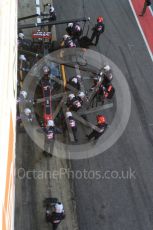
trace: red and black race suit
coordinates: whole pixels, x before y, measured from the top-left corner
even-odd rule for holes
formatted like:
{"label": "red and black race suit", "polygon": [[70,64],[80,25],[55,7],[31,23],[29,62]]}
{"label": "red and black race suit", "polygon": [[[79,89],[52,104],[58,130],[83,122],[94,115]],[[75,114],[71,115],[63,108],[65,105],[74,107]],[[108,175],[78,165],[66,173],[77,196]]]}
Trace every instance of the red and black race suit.
{"label": "red and black race suit", "polygon": [[97,23],[94,28],[95,32],[97,32],[97,34],[100,34],[104,32],[105,28],[105,27],[104,23]]}
{"label": "red and black race suit", "polygon": [[44,121],[44,126],[46,126],[48,120],[52,119],[52,110],[51,95],[51,83],[49,77],[45,77],[47,78],[42,78],[41,83],[42,88],[43,92],[43,98],[45,99],[44,102],[43,106],[44,112],[43,111],[44,115],[43,117]]}
{"label": "red and black race suit", "polygon": [[107,86],[105,94],[105,98],[112,99],[114,95],[115,91],[114,86],[113,88],[112,84],[111,84]]}

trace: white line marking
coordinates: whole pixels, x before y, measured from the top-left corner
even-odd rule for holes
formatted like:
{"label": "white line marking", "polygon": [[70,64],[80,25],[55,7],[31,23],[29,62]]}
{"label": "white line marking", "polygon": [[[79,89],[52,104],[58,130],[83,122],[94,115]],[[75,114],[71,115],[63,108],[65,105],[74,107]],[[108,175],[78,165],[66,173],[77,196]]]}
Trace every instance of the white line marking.
{"label": "white line marking", "polygon": [[[35,0],[36,6],[36,14],[39,14],[39,16],[41,12],[40,9],[40,0]],[[41,23],[41,17],[38,16],[37,19],[37,23]]]}
{"label": "white line marking", "polygon": [[41,18],[37,18],[37,23],[41,23]]}
{"label": "white line marking", "polygon": [[149,6],[150,11],[153,17],[153,11],[151,6]]}
{"label": "white line marking", "polygon": [[129,3],[133,12],[134,15],[139,28],[145,43],[149,53],[152,61],[153,61],[153,55],[151,50],[147,41],[144,33],[138,19],[135,11],[132,3],[131,0],[129,0]]}
{"label": "white line marking", "polygon": [[36,0],[36,5],[40,5],[40,1],[38,0]]}
{"label": "white line marking", "polygon": [[40,14],[40,7],[37,6],[36,8],[36,12],[39,16]]}

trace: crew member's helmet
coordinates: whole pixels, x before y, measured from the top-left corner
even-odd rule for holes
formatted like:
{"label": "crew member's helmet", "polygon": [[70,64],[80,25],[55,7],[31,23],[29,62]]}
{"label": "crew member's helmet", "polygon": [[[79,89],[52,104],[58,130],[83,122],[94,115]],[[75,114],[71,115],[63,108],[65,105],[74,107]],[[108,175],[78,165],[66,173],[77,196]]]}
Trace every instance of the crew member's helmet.
{"label": "crew member's helmet", "polygon": [[75,95],[73,94],[69,94],[69,96],[68,96],[71,101],[74,97],[75,99]]}
{"label": "crew member's helmet", "polygon": [[80,81],[81,78],[81,75],[76,75],[76,79],[77,77]]}
{"label": "crew member's helmet", "polygon": [[55,212],[58,213],[63,213],[64,212],[64,208],[62,203],[59,202],[55,204]]}
{"label": "crew member's helmet", "polygon": [[75,83],[76,85],[78,82],[78,80],[75,76],[71,81]]}
{"label": "crew member's helmet", "polygon": [[24,34],[23,33],[19,33],[18,37],[21,39],[24,39]]}
{"label": "crew member's helmet", "polygon": [[54,125],[54,121],[52,120],[48,120],[47,123],[48,128],[49,127],[53,127]]}
{"label": "crew member's helmet", "polygon": [[25,108],[24,111],[25,115],[28,116],[31,114],[31,110],[29,108]]}
{"label": "crew member's helmet", "polygon": [[51,6],[50,9],[50,13],[53,13],[55,10],[53,6]]}
{"label": "crew member's helmet", "polygon": [[111,69],[109,65],[105,65],[103,68],[105,72],[106,71],[107,72],[111,70]]}
{"label": "crew member's helmet", "polygon": [[20,97],[24,99],[28,98],[27,97],[27,92],[23,90],[20,92]]}
{"label": "crew member's helmet", "polygon": [[104,21],[103,17],[99,16],[97,19],[97,22],[100,23]]}
{"label": "crew member's helmet", "polygon": [[63,38],[64,42],[67,38],[70,38],[70,36],[66,34],[66,35],[63,36]]}
{"label": "crew member's helmet", "polygon": [[47,66],[45,66],[44,65],[43,70],[44,75],[48,75],[50,71],[50,68]]}
{"label": "crew member's helmet", "polygon": [[73,23],[68,23],[68,28],[72,28],[73,27]]}
{"label": "crew member's helmet", "polygon": [[102,124],[106,123],[106,119],[105,116],[101,115],[99,115],[98,114],[97,119],[98,124]]}
{"label": "crew member's helmet", "polygon": [[78,33],[81,29],[79,25],[76,25],[75,28],[75,29]]}
{"label": "crew member's helmet", "polygon": [[72,117],[72,113],[68,111],[67,113],[66,111],[66,118]]}
{"label": "crew member's helmet", "polygon": [[25,56],[26,55],[21,54],[19,57],[19,60],[22,61],[26,61],[27,60]]}
{"label": "crew member's helmet", "polygon": [[79,92],[78,96],[82,99],[85,97],[85,93],[83,92]]}

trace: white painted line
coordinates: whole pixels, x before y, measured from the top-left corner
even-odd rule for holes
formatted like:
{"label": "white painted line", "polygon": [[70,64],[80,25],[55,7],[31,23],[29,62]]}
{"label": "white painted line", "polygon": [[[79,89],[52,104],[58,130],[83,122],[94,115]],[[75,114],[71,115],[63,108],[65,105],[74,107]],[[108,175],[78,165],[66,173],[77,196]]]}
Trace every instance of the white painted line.
{"label": "white painted line", "polygon": [[153,61],[153,55],[151,50],[147,41],[144,33],[140,24],[137,16],[132,3],[131,0],[129,0],[129,3],[133,12],[134,15],[139,28],[145,43],[149,53],[152,61]]}
{"label": "white painted line", "polygon": [[40,0],[36,0],[36,5],[40,5]]}
{"label": "white painted line", "polygon": [[37,23],[41,23],[41,18],[37,18]]}
{"label": "white painted line", "polygon": [[153,17],[153,11],[151,6],[149,6],[150,11]]}
{"label": "white painted line", "polygon": [[36,12],[39,16],[40,14],[40,7],[37,6],[36,8]]}
{"label": "white painted line", "polygon": [[[35,0],[36,6],[36,14],[39,14],[39,16],[41,12],[40,9],[40,0]],[[38,16],[37,19],[37,23],[41,23],[41,17]]]}

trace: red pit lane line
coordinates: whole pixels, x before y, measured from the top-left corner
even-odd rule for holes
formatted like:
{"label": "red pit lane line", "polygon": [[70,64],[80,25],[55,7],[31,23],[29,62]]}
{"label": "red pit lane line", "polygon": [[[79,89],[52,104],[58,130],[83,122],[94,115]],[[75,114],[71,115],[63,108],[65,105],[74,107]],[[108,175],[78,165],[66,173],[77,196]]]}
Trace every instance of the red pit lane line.
{"label": "red pit lane line", "polygon": [[149,8],[148,6],[145,14],[143,15],[145,16],[139,16],[141,13],[143,8],[144,2],[144,0],[129,0],[131,6],[135,17],[136,17],[137,22],[144,39],[148,50],[153,62],[153,17]]}

